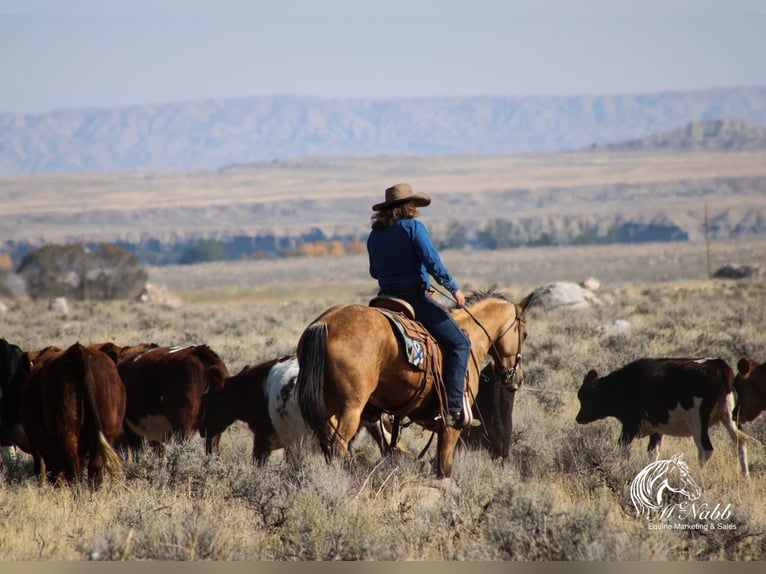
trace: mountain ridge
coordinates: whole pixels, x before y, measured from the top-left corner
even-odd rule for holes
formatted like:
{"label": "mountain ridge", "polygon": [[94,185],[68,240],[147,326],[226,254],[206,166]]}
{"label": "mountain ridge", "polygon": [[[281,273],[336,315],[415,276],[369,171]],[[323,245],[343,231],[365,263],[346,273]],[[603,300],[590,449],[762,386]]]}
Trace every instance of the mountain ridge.
{"label": "mountain ridge", "polygon": [[306,96],[262,96],[109,108],[64,109],[36,115],[0,113],[0,176],[145,171],[206,171],[225,166],[299,157],[409,155],[502,155],[573,150],[647,137],[695,122],[713,120],[737,121],[766,128],[766,85],[730,88],[609,95],[551,96],[498,96],[382,99],[331,99]]}

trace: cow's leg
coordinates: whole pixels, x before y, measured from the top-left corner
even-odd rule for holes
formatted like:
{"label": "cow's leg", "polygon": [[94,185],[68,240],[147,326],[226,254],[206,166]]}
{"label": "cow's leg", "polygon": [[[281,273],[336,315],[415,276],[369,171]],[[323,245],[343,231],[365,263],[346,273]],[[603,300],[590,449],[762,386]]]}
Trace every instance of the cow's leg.
{"label": "cow's leg", "polygon": [[391,441],[391,434],[386,431],[383,427],[383,423],[382,419],[378,419],[378,421],[364,421],[363,426],[377,445],[382,455],[386,456],[392,453],[390,441]]}
{"label": "cow's leg", "polygon": [[659,449],[662,439],[663,434],[659,433],[652,433],[649,438],[649,441],[647,450],[651,457],[656,461],[659,457]]}
{"label": "cow's leg", "polygon": [[40,478],[45,478],[46,470],[46,466],[43,458],[37,453],[33,453],[33,471],[35,475]]}
{"label": "cow's leg", "polygon": [[205,438],[205,450],[208,455],[220,453],[220,441],[221,435],[219,434],[214,436]]}
{"label": "cow's leg", "polygon": [[13,445],[0,447],[0,461],[4,464],[8,464],[16,460],[16,451]]}
{"label": "cow's leg", "polygon": [[63,445],[62,462],[62,469],[65,479],[70,483],[78,484],[82,477],[80,459],[78,452],[78,446],[76,440],[65,440]]}
{"label": "cow's leg", "polygon": [[505,399],[503,402],[501,430],[500,445],[500,455],[504,462],[509,459],[510,446],[513,424],[513,412],[516,395],[516,391],[507,391],[503,390],[503,395]]}
{"label": "cow's leg", "polygon": [[269,458],[272,450],[268,438],[263,435],[266,433],[255,433],[253,442],[252,461],[258,465],[261,466],[265,464]]}
{"label": "cow's leg", "polygon": [[88,478],[93,484],[95,488],[102,484],[104,475],[104,461],[103,456],[99,453],[94,453],[91,457],[88,463]]}
{"label": "cow's leg", "polygon": [[685,416],[687,425],[691,435],[694,439],[698,452],[698,459],[701,466],[710,459],[713,453],[713,446],[709,436],[708,427],[711,411],[710,405],[702,401],[697,408],[693,407],[687,411]]}
{"label": "cow's leg", "polygon": [[625,458],[629,458],[630,451],[629,450],[629,445],[634,439],[638,431],[624,423],[618,442]]}

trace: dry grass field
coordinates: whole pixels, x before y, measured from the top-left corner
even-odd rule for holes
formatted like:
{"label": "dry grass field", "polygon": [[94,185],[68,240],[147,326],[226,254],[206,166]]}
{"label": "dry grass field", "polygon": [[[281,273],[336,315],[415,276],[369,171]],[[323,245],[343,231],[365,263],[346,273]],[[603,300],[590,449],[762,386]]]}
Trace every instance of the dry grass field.
{"label": "dry grass field", "polygon": [[[127,462],[125,476],[96,490],[39,485],[26,455],[3,464],[0,476],[0,558],[7,560],[576,560],[766,560],[766,451],[750,448],[750,481],[738,476],[735,448],[722,428],[713,429],[714,456],[700,469],[692,439],[665,438],[660,452],[663,458],[682,452],[709,505],[731,505],[731,517],[706,529],[655,531],[636,515],[629,496],[631,480],[648,462],[645,438],[632,445],[630,458],[625,460],[616,444],[620,426],[613,418],[578,427],[576,390],[590,367],[605,373],[641,356],[720,356],[733,365],[743,352],[766,361],[766,287],[762,280],[707,280],[703,245],[686,243],[588,248],[547,248],[493,252],[444,252],[444,259],[466,291],[496,285],[516,301],[540,284],[555,280],[579,281],[591,275],[601,279],[600,306],[587,310],[530,308],[528,315],[529,338],[525,350],[525,384],[518,393],[510,461],[504,466],[480,450],[461,449],[450,481],[436,480],[431,465],[434,447],[422,461],[407,455],[382,459],[367,437],[359,436],[353,455],[342,465],[330,465],[308,451],[295,461],[275,454],[263,468],[250,464],[251,433],[239,422],[224,432],[220,456],[206,457],[201,439],[168,444],[162,454],[146,452]],[[166,288],[164,300],[144,302],[71,303],[69,314],[49,310],[45,301],[7,300],[8,311],[0,319],[3,337],[25,348],[111,340],[124,345],[148,340],[163,344],[208,344],[223,357],[231,371],[292,351],[303,328],[323,309],[337,302],[366,302],[375,291],[362,256],[282,260],[149,269],[152,283]],[[766,242],[712,244],[713,267],[729,262],[766,265]],[[401,440],[415,454],[427,443],[428,434],[409,426]],[[745,428],[752,435],[766,442],[766,414]],[[630,329],[615,329],[616,320],[628,321]]]}

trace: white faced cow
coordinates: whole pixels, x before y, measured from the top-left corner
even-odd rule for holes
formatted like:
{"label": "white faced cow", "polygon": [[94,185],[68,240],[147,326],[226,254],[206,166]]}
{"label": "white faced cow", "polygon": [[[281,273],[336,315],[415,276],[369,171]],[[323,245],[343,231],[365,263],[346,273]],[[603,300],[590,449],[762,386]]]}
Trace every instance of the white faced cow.
{"label": "white faced cow", "polygon": [[743,355],[737,363],[738,372],[734,382],[734,388],[737,394],[737,405],[733,414],[735,420],[739,426],[755,419],[766,409],[766,362],[760,364],[748,357]]}
{"label": "white faced cow", "polygon": [[733,386],[734,372],[723,359],[660,358],[645,358],[634,361],[600,379],[595,369],[588,372],[578,393],[580,409],[576,417],[577,423],[584,424],[611,416],[616,418],[623,424],[619,442],[625,447],[637,437],[650,436],[648,451],[658,456],[662,435],[694,437],[701,465],[712,456],[713,448],[707,429],[718,422],[723,424],[738,447],[742,474],[748,477],[746,442],[753,439],[737,429],[732,417],[734,405]]}

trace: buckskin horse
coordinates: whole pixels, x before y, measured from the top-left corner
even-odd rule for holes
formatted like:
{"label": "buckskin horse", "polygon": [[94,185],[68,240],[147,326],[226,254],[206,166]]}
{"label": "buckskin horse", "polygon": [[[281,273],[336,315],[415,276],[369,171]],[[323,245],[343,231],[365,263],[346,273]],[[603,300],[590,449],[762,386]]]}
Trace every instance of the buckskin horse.
{"label": "buckskin horse", "polygon": [[[455,446],[460,436],[460,430],[440,424],[435,418],[439,408],[435,379],[426,371],[412,365],[388,317],[376,308],[359,304],[342,304],[330,308],[314,320],[301,335],[297,350],[300,368],[297,386],[299,407],[306,422],[317,435],[327,460],[342,458],[348,449],[348,444],[359,428],[362,412],[367,408],[408,418],[422,427],[437,433],[437,475],[445,479],[451,476]],[[477,394],[482,366],[488,354],[492,360],[494,377],[508,387],[520,385],[523,379],[522,348],[527,335],[525,313],[534,293],[519,303],[508,301],[503,295],[491,290],[470,295],[464,308],[451,311],[453,317],[471,339],[471,356],[467,376],[468,395],[471,401]],[[437,346],[433,345],[434,352],[441,354]]]}

